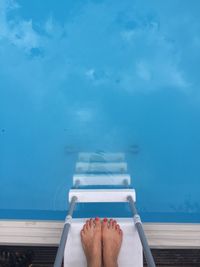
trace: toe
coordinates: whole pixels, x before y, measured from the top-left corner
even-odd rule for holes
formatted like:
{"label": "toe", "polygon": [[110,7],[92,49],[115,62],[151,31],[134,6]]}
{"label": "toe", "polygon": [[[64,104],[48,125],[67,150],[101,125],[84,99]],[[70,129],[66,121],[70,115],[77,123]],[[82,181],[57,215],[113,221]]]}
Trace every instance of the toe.
{"label": "toe", "polygon": [[87,220],[86,223],[86,228],[89,230],[91,227],[90,220]]}
{"label": "toe", "polygon": [[101,222],[99,218],[97,218],[99,217],[95,218],[94,222],[95,228],[101,228]]}
{"label": "toe", "polygon": [[115,228],[117,223],[116,220],[113,220],[112,223],[112,228]]}
{"label": "toe", "polygon": [[87,231],[87,226],[88,225],[84,224],[83,229],[84,233],[85,232]]}
{"label": "toe", "polygon": [[116,224],[115,228],[119,233],[120,228],[118,224]]}
{"label": "toe", "polygon": [[89,223],[90,227],[94,226],[93,225],[93,220],[94,219],[90,218]]}
{"label": "toe", "polygon": [[111,228],[112,228],[113,221],[112,217],[109,221],[108,227]]}
{"label": "toe", "polygon": [[104,229],[108,227],[108,219],[106,218],[104,218],[102,222],[102,228]]}

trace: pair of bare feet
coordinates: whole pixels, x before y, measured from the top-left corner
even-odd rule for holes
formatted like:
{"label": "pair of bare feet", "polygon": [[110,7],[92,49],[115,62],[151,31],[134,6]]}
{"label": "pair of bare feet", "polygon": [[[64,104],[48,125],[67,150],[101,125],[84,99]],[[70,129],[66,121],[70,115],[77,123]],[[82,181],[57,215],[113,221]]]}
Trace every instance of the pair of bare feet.
{"label": "pair of bare feet", "polygon": [[99,218],[95,219],[91,219],[86,221],[81,232],[81,240],[83,248],[87,261],[87,267],[100,267],[102,266],[107,267],[118,267],[117,261],[122,241],[122,231],[116,221],[112,219],[108,220],[106,218],[101,222]]}

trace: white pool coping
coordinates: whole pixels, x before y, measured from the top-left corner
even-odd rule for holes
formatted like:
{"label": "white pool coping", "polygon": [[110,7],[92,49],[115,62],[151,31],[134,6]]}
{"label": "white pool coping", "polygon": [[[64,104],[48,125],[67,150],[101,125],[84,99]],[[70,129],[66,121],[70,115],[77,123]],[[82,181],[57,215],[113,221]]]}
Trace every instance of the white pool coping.
{"label": "white pool coping", "polygon": [[[63,227],[64,221],[47,221],[25,220],[0,220],[0,245],[12,245],[43,246],[56,246],[59,244],[61,233]],[[149,244],[151,248],[169,248],[173,249],[177,248],[194,249],[200,248],[200,224],[186,223],[144,223],[144,229],[146,233]]]}

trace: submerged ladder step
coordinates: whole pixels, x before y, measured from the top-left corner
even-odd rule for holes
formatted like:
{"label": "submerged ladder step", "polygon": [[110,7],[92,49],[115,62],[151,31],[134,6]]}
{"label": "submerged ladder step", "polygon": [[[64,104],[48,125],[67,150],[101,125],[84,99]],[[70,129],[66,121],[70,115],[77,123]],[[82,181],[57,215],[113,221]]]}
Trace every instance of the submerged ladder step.
{"label": "submerged ladder step", "polygon": [[69,192],[69,202],[71,202],[73,196],[77,197],[77,202],[81,202],[85,203],[92,202],[96,203],[99,202],[128,202],[127,197],[130,196],[132,197],[133,201],[136,201],[136,197],[135,190],[133,189],[71,189]]}
{"label": "submerged ladder step", "polygon": [[75,169],[77,173],[86,172],[92,173],[99,172],[105,172],[110,173],[108,172],[119,173],[123,173],[127,172],[127,163],[125,162],[111,162],[107,163],[97,162],[77,162],[76,165]]}
{"label": "submerged ladder step", "polygon": [[91,161],[109,161],[107,162],[124,161],[125,159],[125,154],[120,152],[113,153],[97,152],[80,152],[78,155],[78,161],[82,161],[86,162]]}
{"label": "submerged ladder step", "polygon": [[77,184],[81,186],[94,185],[94,186],[105,185],[130,185],[131,179],[129,174],[95,174],[77,174],[73,176],[73,185],[75,185]]}

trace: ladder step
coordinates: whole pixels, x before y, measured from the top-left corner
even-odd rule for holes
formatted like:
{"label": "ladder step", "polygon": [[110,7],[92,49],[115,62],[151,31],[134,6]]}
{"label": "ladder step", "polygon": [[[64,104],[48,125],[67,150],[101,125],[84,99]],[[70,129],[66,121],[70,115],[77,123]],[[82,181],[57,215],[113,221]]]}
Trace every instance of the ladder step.
{"label": "ladder step", "polygon": [[[130,267],[134,266],[139,267],[143,267],[143,252],[141,242],[138,233],[134,224],[132,218],[127,219],[123,218],[112,218],[117,220],[123,232],[123,240],[118,259],[118,267]],[[80,219],[72,219],[71,229],[70,230],[68,239],[65,248],[64,267],[87,267],[86,259],[82,248],[80,236],[80,232],[85,222],[89,218],[84,218]]]}
{"label": "ladder step", "polygon": [[124,161],[125,159],[125,154],[120,152],[114,153],[96,152],[98,153],[90,152],[80,152],[78,156],[78,160],[81,161],[87,162],[90,161],[107,161],[111,162],[120,161]]}
{"label": "ladder step", "polygon": [[127,163],[125,162],[113,162],[109,163],[95,162],[77,162],[76,165],[75,169],[77,173],[86,172],[90,172],[88,173],[95,172],[103,172],[110,173],[108,172],[119,173],[123,173],[127,172]]}
{"label": "ladder step", "polygon": [[133,189],[71,189],[69,192],[69,202],[71,202],[72,197],[75,196],[77,197],[77,202],[82,202],[86,203],[91,202],[127,202],[127,197],[131,195],[135,203],[136,199],[136,197],[135,190]]}
{"label": "ladder step", "polygon": [[81,186],[94,185],[130,185],[130,183],[131,179],[129,174],[110,174],[105,175],[97,174],[98,175],[90,174],[78,174],[73,176],[73,185],[76,185],[77,183]]}

